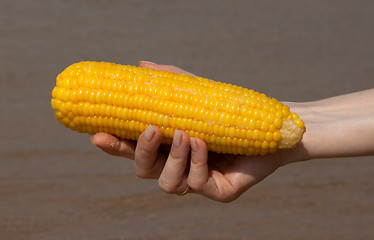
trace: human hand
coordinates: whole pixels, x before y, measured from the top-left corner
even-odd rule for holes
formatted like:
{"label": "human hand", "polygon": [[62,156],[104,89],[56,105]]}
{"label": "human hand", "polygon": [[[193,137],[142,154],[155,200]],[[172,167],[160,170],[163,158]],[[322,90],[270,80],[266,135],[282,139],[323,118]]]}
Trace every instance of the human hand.
{"label": "human hand", "polygon": [[118,139],[111,135],[104,133],[98,133],[92,138],[92,142],[97,146],[109,154],[134,159],[134,170],[139,177],[149,179],[157,179],[161,189],[168,193],[178,194],[183,192],[188,186],[195,192],[212,199],[223,202],[228,202],[233,201],[249,188],[262,180],[273,172],[282,165],[281,157],[277,154],[271,154],[263,156],[250,157],[237,155],[219,154],[211,152],[208,153],[206,145],[201,139],[195,138],[190,138],[184,131],[176,131],[170,151],[166,150],[166,146],[161,146],[162,133],[156,126],[150,126],[140,137],[137,143],[133,141]]}
{"label": "human hand", "polygon": [[[249,156],[220,154],[208,152],[206,144],[200,139],[196,138],[191,138],[183,131],[175,131],[172,147],[161,144],[162,134],[160,130],[155,126],[149,126],[140,136],[137,142],[128,140],[119,139],[109,134],[103,133],[98,133],[92,137],[91,141],[98,147],[109,154],[134,159],[134,168],[135,172],[139,177],[149,179],[158,179],[159,186],[164,192],[175,194],[180,194],[189,186],[191,191],[212,199],[223,202],[228,202],[233,201],[249,188],[265,178],[285,163],[285,159],[302,159],[306,157],[303,144],[299,144],[297,148],[293,150],[284,150],[262,156]],[[160,65],[148,62],[141,62],[138,66],[161,70],[165,70],[183,74],[192,74],[174,66]]]}

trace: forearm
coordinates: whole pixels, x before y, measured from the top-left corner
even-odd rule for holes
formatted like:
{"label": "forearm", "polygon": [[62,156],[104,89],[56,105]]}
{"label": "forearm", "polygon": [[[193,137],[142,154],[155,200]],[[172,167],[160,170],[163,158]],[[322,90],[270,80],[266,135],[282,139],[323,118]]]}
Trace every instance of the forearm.
{"label": "forearm", "polygon": [[300,160],[291,158],[289,161],[295,161],[306,160],[316,158],[343,157],[374,155],[374,89],[343,95],[314,102],[300,103],[285,103],[304,120],[307,130],[300,145],[296,150],[300,154],[304,156]]}

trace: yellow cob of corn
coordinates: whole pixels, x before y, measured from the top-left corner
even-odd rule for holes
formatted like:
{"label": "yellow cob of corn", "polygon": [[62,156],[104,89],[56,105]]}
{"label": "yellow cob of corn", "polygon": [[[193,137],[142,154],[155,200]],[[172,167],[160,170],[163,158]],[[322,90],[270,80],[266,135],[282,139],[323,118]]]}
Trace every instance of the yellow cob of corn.
{"label": "yellow cob of corn", "polygon": [[164,136],[164,143],[171,143],[175,129],[183,130],[191,136],[200,138],[206,142],[209,150],[220,153],[256,155],[274,152],[278,149],[292,148],[300,141],[305,130],[304,122],[295,113],[291,113],[289,108],[276,100],[254,91],[230,84],[222,83],[203,78],[177,74],[169,72],[103,62],[87,62],[74,63],[58,75],[56,86],[53,90],[51,103],[58,121],[72,130],[93,134],[99,132],[104,132],[112,134],[120,138],[136,140],[149,124],[159,127]]}

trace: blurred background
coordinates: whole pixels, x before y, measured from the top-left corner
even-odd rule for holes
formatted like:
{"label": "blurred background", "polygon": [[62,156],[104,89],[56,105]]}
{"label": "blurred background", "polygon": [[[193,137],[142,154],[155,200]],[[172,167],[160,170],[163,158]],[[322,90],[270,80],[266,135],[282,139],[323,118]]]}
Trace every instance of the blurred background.
{"label": "blurred background", "polygon": [[277,1],[241,0],[195,0],[183,1],[161,0],[108,0],[104,1],[82,0],[48,1],[0,0],[0,106],[1,136],[0,143],[0,239],[108,239],[112,240],[137,239],[374,239],[374,157],[316,160],[284,167],[245,193],[241,198],[229,204],[218,203],[193,194],[180,197],[163,193],[158,187],[157,181],[138,179],[132,171],[132,161],[107,155],[92,146],[88,135],[72,132],[58,123],[50,106],[51,93],[57,74],[70,64],[83,60],[106,61],[136,65],[140,59],[175,65],[201,76],[254,89],[281,100],[294,101],[311,101],[374,87],[374,0],[299,0]]}

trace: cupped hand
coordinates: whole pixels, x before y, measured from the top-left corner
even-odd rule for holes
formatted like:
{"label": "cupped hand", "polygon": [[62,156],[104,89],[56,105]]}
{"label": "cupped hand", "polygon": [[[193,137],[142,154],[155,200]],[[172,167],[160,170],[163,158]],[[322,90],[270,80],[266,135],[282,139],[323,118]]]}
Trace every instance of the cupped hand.
{"label": "cupped hand", "polygon": [[[91,138],[92,143],[107,153],[112,155],[119,156],[134,160],[134,168],[135,172],[140,178],[153,179],[158,179],[159,186],[163,191],[173,194],[179,194],[185,191],[189,185],[191,191],[202,195],[211,199],[223,202],[228,202],[233,201],[249,188],[262,180],[273,172],[285,163],[285,159],[294,158],[302,158],[303,151],[302,144],[293,151],[279,151],[275,153],[262,156],[250,156],[219,154],[208,151],[205,142],[198,138],[191,138],[184,131],[176,130],[174,134],[173,142],[171,146],[161,145],[162,133],[156,126],[149,125],[147,129],[141,134],[137,142],[128,140],[119,139],[109,134],[103,133],[97,133]],[[194,75],[174,66],[164,65],[159,65],[148,62],[140,62],[139,66],[159,70],[166,70],[181,74],[185,74]]]}

